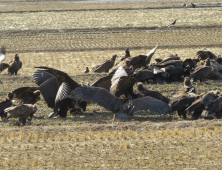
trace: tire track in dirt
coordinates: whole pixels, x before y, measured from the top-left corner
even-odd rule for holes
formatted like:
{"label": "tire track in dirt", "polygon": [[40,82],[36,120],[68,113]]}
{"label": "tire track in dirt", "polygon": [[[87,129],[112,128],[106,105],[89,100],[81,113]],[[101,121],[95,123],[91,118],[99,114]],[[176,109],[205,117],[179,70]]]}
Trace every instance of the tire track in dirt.
{"label": "tire track in dirt", "polygon": [[153,27],[146,27],[108,28],[77,29],[55,30],[38,30],[16,31],[1,31],[1,44],[6,46],[9,53],[40,52],[70,52],[77,51],[108,50],[116,50],[123,49],[127,47],[136,49],[151,48],[157,44],[159,44],[161,49],[172,48],[184,48],[221,47],[222,45],[221,41],[222,35],[222,28],[218,26],[212,26],[204,27],[200,26],[200,27]]}

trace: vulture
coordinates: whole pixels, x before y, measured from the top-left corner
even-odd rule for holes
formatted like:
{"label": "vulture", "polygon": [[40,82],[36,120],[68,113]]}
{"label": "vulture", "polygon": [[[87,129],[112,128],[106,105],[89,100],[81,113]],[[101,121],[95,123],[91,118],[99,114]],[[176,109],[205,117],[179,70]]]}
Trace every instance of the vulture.
{"label": "vulture", "polygon": [[8,75],[10,73],[12,76],[13,74],[17,75],[18,70],[21,69],[22,65],[22,63],[19,58],[19,55],[17,54],[15,54],[15,60],[10,62],[9,64],[8,71]]}
{"label": "vulture", "polygon": [[184,92],[187,93],[192,93],[196,94],[196,89],[191,83],[191,81],[189,77],[185,77],[184,80]]}
{"label": "vulture", "polygon": [[136,80],[132,77],[128,76],[128,75],[122,66],[120,66],[116,71],[111,80],[111,82],[110,93],[114,95],[123,99],[134,99],[139,97],[138,95],[134,93],[133,88],[133,87],[136,82]]}
{"label": "vulture", "polygon": [[21,87],[11,92],[16,100],[20,100],[20,104],[33,104],[33,106],[36,102],[40,100],[40,94],[39,87]]}
{"label": "vulture", "polygon": [[213,59],[216,60],[217,58],[217,56],[215,54],[208,50],[206,50],[206,48],[203,50],[201,50],[197,52],[197,56],[199,60]]}
{"label": "vulture", "polygon": [[89,72],[89,71],[88,67],[85,68],[87,69],[82,72],[87,73]]}
{"label": "vulture", "polygon": [[[79,87],[75,89],[72,93],[72,94],[76,101],[80,102],[82,101],[86,101],[90,102],[95,103],[114,113],[114,118],[116,117],[117,119],[126,120],[130,120],[132,117],[134,112],[138,111],[139,110],[148,110],[157,114],[161,114],[165,115],[169,113],[171,113],[171,109],[169,105],[168,104],[164,102],[148,96],[135,99],[131,100],[120,99],[119,97],[115,96],[106,90],[102,88],[95,87],[83,86],[84,87]],[[115,116],[117,113],[117,117]]]}
{"label": "vulture", "polygon": [[206,65],[199,65],[191,72],[190,76],[191,80],[192,78],[194,82],[199,80],[201,81],[205,81],[210,73],[213,69],[210,65],[209,67],[210,63],[210,61],[208,58],[205,64]]}
{"label": "vulture", "polygon": [[49,107],[53,109],[53,111],[49,116],[49,118],[52,118],[59,113],[60,117],[66,117],[68,109],[73,106],[73,98],[68,97],[71,93],[71,87],[70,89],[69,85],[64,85],[64,83],[62,83],[59,87],[59,84],[56,77],[53,75],[42,70],[36,70],[33,74],[33,79],[34,83],[38,85],[40,91],[43,96],[44,99],[48,106]]}
{"label": "vulture", "polygon": [[0,60],[0,72],[1,72],[5,69],[9,67],[9,65],[5,63],[2,63],[5,59],[6,58],[5,53],[6,55],[6,51],[4,46],[1,47]]}
{"label": "vulture", "polygon": [[131,49],[127,48],[125,50],[125,56],[121,58],[121,62],[122,61],[125,59],[129,57],[131,57],[130,54],[130,50]]}
{"label": "vulture", "polygon": [[111,59],[109,60],[107,60],[103,63],[94,67],[93,69],[92,67],[92,71],[95,72],[100,73],[105,72],[109,72],[109,71],[114,65],[116,58],[117,57],[119,57],[117,55],[113,55]]}
{"label": "vulture", "polygon": [[154,78],[156,82],[156,83],[161,84],[165,83],[166,81],[167,76],[167,72],[166,72],[165,68],[159,68],[155,66],[153,68]]}
{"label": "vulture", "polygon": [[35,105],[29,104],[20,104],[20,105],[7,108],[4,110],[5,112],[10,114],[11,115],[6,118],[6,119],[13,118],[17,118],[18,116],[19,120],[19,123],[22,123],[24,126],[26,122],[26,119],[29,117],[33,117],[34,113],[37,111],[37,107],[35,103]]}
{"label": "vulture", "polygon": [[131,69],[134,71],[138,68],[145,67],[150,64],[150,61],[152,57],[155,53],[156,50],[158,46],[157,44],[156,47],[155,47],[146,55],[141,55],[134,57],[129,57],[122,61],[117,65],[110,70],[110,74],[114,74],[117,69],[121,66],[126,70],[127,69],[133,68]]}
{"label": "vulture", "polygon": [[214,102],[216,98],[218,98],[219,93],[220,95],[220,91],[210,91],[207,93],[201,93],[199,98],[192,103],[185,111],[189,112],[187,113],[192,113],[193,111],[192,118],[194,120],[198,120],[201,115],[204,109],[209,109],[209,108]]}
{"label": "vulture", "polygon": [[192,7],[195,8],[197,6],[195,4],[191,3]]}
{"label": "vulture", "polygon": [[6,118],[7,117],[7,113],[4,112],[5,109],[13,105],[13,99],[12,101],[13,97],[13,95],[10,91],[5,98],[5,100],[0,101],[0,114],[1,118]]}
{"label": "vulture", "polygon": [[[36,67],[34,68],[39,68],[48,73],[49,73],[55,77],[56,77],[57,81],[59,85],[59,86],[64,82],[66,82],[69,86],[72,92],[75,88],[82,86],[81,85],[74,81],[68,74],[64,72],[53,68],[45,67]],[[86,110],[87,102],[81,102],[80,104],[79,102],[79,107],[81,107],[84,113]]]}
{"label": "vulture", "polygon": [[183,7],[185,7],[188,6],[184,3],[180,5]]}
{"label": "vulture", "polygon": [[183,94],[179,96],[175,99],[170,102],[171,108],[173,113],[173,111],[176,111],[177,113],[177,115],[181,117],[182,115],[184,119],[186,119],[186,115],[187,111],[185,111],[194,101],[198,99],[199,96],[191,95],[184,93]]}
{"label": "vulture", "polygon": [[140,92],[138,93],[144,96],[149,96],[155,98],[164,102],[168,104],[170,101],[170,99],[164,96],[158,92],[150,90],[147,89],[143,87],[143,83],[137,83],[137,90]]}

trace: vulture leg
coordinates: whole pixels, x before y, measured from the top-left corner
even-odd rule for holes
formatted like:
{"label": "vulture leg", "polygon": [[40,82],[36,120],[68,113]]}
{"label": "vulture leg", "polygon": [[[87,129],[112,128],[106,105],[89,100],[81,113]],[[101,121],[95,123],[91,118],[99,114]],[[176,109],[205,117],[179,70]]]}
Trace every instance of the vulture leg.
{"label": "vulture leg", "polygon": [[17,75],[17,71],[15,71],[15,75]]}
{"label": "vulture leg", "polygon": [[59,109],[58,113],[60,116],[61,117],[66,118],[67,117],[67,113],[68,109],[67,107],[63,108],[60,108],[60,111]]}
{"label": "vulture leg", "polygon": [[22,123],[24,126],[26,122],[26,118],[22,117],[19,117],[19,123]]}
{"label": "vulture leg", "polygon": [[4,111],[0,113],[1,119],[6,118],[7,117],[7,113],[5,113]]}
{"label": "vulture leg", "polygon": [[186,111],[182,110],[178,110],[180,111],[177,111],[177,115],[180,117],[183,116],[183,120],[184,119],[188,118],[186,116]]}
{"label": "vulture leg", "polygon": [[201,112],[199,111],[194,111],[194,112],[191,119],[194,120],[198,120],[202,113],[202,110]]}

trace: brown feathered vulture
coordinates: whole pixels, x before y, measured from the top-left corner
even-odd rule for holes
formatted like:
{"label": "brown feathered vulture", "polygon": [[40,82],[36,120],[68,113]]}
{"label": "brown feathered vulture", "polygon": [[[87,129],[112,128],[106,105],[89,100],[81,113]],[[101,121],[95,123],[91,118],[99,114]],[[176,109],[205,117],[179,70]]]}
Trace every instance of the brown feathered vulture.
{"label": "brown feathered vulture", "polygon": [[126,100],[127,99],[134,99],[139,97],[141,97],[134,93],[133,88],[134,84],[136,83],[136,79],[132,78],[134,77],[129,77],[128,75],[122,66],[120,66],[116,71],[111,80],[111,82],[110,93],[116,96]]}
{"label": "brown feathered vulture", "polygon": [[213,53],[210,51],[206,49],[202,50],[201,50],[197,52],[198,59],[201,60],[212,59],[216,60],[217,58],[217,56]]}
{"label": "brown feathered vulture", "polygon": [[115,63],[116,57],[119,57],[117,55],[113,55],[111,59],[109,60],[107,60],[101,64],[96,66],[93,68],[92,67],[92,72],[102,73],[103,72],[109,72],[109,70],[113,67]]}
{"label": "brown feathered vulture", "polygon": [[102,88],[101,88],[85,86],[83,87],[79,87],[75,89],[72,93],[72,94],[76,101],[87,101],[98,104],[99,105],[110,111],[116,115],[117,113],[117,119],[126,120],[128,120],[132,118],[134,112],[141,110],[148,110],[157,114],[161,114],[165,115],[169,113],[171,113],[171,109],[169,105],[164,102],[151,97],[144,97],[131,100],[122,100],[116,96],[115,96],[106,90]]}
{"label": "brown feathered vulture", "polygon": [[177,113],[177,115],[181,117],[182,115],[184,119],[186,119],[186,115],[187,113],[186,109],[196,100],[200,97],[196,95],[195,97],[194,95],[190,96],[189,94],[184,93],[184,95],[181,95],[179,96],[175,99],[170,102],[171,108],[173,113],[173,111],[176,111]]}
{"label": "brown feathered vulture", "polygon": [[184,89],[183,89],[185,93],[192,93],[196,94],[197,90],[196,92],[196,87],[194,87],[191,83],[191,81],[189,77],[185,77],[184,80]]}
{"label": "brown feathered vulture", "polygon": [[37,107],[35,103],[35,105],[29,104],[20,104],[20,105],[12,107],[7,108],[4,110],[5,112],[10,114],[11,115],[6,118],[6,119],[13,118],[17,118],[17,117],[19,118],[19,122],[23,124],[24,126],[26,122],[26,119],[29,117],[33,117],[34,113],[37,111]]}
{"label": "brown feathered vulture", "polygon": [[51,74],[46,72],[42,70],[36,70],[33,74],[33,80],[39,87],[39,89],[44,99],[48,106],[49,107],[53,109],[53,111],[49,116],[49,118],[52,118],[59,113],[60,117],[66,117],[68,109],[73,106],[74,102],[72,97],[71,99],[69,96],[71,92],[69,85],[64,85],[64,83],[62,83],[59,87],[59,84],[56,77]]}
{"label": "brown feathered vulture", "polygon": [[13,95],[10,91],[5,98],[4,100],[0,101],[0,114],[1,118],[6,118],[7,117],[7,113],[4,112],[5,109],[13,105]]}
{"label": "brown feathered vulture", "polygon": [[152,70],[152,68],[148,68],[142,67],[141,68],[137,68],[134,72],[133,74],[134,78],[138,81],[136,82],[147,82],[147,84],[149,80],[154,78],[154,74]]}
{"label": "brown feathered vulture", "polygon": [[191,72],[190,76],[191,80],[192,78],[194,82],[199,80],[201,81],[205,81],[210,73],[213,69],[211,66],[208,66],[210,62],[209,59],[207,59],[208,61],[207,60],[205,65],[199,65]]}
{"label": "brown feathered vulture", "polygon": [[169,103],[170,101],[170,99],[164,96],[158,92],[156,91],[149,90],[143,87],[143,83],[137,83],[137,89],[141,95],[145,96],[149,96],[157,99],[162,101],[166,103]]}
{"label": "brown feathered vulture", "polygon": [[18,70],[22,68],[22,63],[19,58],[19,55],[17,54],[15,54],[15,60],[10,62],[9,64],[8,71],[8,75],[10,73],[12,76],[13,74],[17,75]]}
{"label": "brown feathered vulture", "polygon": [[207,93],[203,93],[199,95],[201,96],[191,104],[185,111],[186,111],[192,114],[192,119],[195,120],[199,119],[199,118],[201,115],[204,109],[206,110],[212,105],[216,98],[218,98],[218,96],[220,92],[218,91],[211,91]]}
{"label": "brown feathered vulture", "polygon": [[13,98],[17,100],[20,100],[20,104],[34,104],[38,101],[40,100],[40,94],[39,87],[21,87],[16,89],[11,92],[12,93],[14,97]]}
{"label": "brown feathered vulture", "polygon": [[130,54],[130,50],[131,49],[127,48],[125,50],[125,56],[121,58],[121,62],[122,61],[125,59],[129,57],[131,57]]}
{"label": "brown feathered vulture", "polygon": [[117,69],[121,66],[126,70],[127,69],[133,68],[131,69],[134,71],[138,68],[145,67],[150,64],[151,59],[153,55],[154,55],[156,50],[158,46],[158,45],[152,49],[147,55],[141,55],[134,57],[129,57],[120,62],[119,64],[114,67],[110,70],[110,74],[114,74]]}

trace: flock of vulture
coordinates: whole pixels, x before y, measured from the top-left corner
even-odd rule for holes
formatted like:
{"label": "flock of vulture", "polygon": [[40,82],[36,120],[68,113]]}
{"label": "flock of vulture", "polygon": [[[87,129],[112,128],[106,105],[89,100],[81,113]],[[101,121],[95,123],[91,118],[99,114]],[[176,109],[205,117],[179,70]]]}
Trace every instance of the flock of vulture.
{"label": "flock of vulture", "polygon": [[[192,115],[192,120],[200,119],[200,116],[207,117],[212,116],[218,118],[222,117],[222,94],[219,90],[197,94],[196,88],[192,85],[192,81],[204,81],[208,79],[221,79],[222,67],[222,61],[221,56],[217,56],[210,51],[205,49],[197,52],[197,57],[181,60],[177,54],[171,55],[166,59],[156,58],[154,63],[150,63],[158,45],[146,55],[141,55],[133,57],[130,54],[130,49],[125,49],[125,56],[122,57],[119,62],[114,63],[118,55],[113,55],[111,59],[103,63],[92,68],[92,72],[102,73],[103,72],[109,73],[108,75],[99,79],[91,85],[79,84],[72,79],[67,73],[53,68],[45,67],[37,67],[32,77],[34,83],[38,86],[30,87],[20,87],[8,93],[4,100],[0,101],[0,115],[2,119],[8,119],[12,117],[18,117],[21,124],[25,125],[27,120],[30,122],[37,110],[37,103],[40,99],[41,94],[49,108],[52,108],[53,112],[48,115],[48,118],[54,118],[55,116],[66,117],[68,112],[85,112],[88,105],[97,104],[114,113],[114,119],[128,120],[132,119],[134,112],[141,110],[148,110],[153,113],[160,115],[170,114],[175,111],[186,120],[188,114]],[[156,83],[160,84],[174,81],[184,81],[184,86],[183,90],[179,91],[173,101],[156,91],[149,90],[142,85],[145,83]],[[22,64],[16,54],[14,63],[18,63],[10,65],[17,65],[11,69],[16,75]],[[5,50],[3,47],[0,57],[1,65],[5,57]],[[18,105],[13,105],[13,100],[18,100]],[[87,66],[85,73],[90,72]]]}

